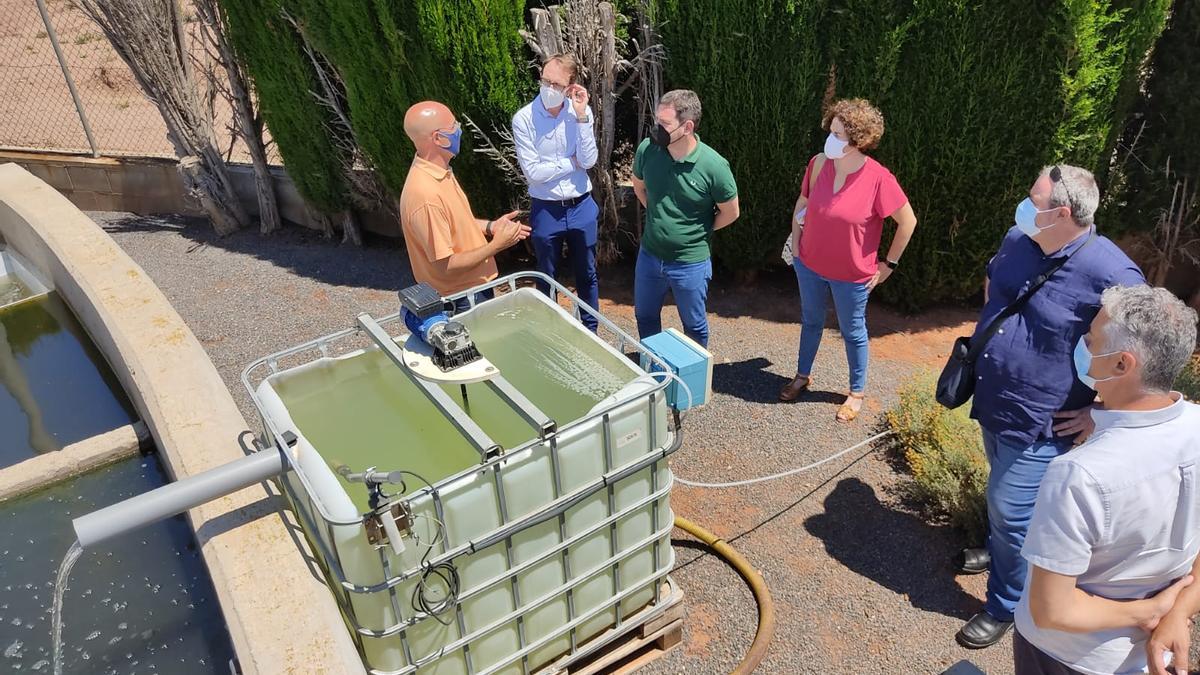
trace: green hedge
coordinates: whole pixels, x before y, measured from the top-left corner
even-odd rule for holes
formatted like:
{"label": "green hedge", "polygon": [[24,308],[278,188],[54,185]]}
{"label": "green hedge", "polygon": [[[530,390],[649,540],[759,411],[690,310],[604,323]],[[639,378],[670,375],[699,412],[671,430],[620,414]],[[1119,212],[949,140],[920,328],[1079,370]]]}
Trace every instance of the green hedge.
{"label": "green hedge", "polygon": [[300,37],[282,17],[280,0],[221,0],[230,40],[253,82],[262,116],[292,179],[301,195],[318,210],[333,214],[349,207],[348,189],[343,176],[337,150],[329,133],[328,114],[308,92],[321,90],[311,60],[303,50]]}
{"label": "green hedge", "polygon": [[[376,167],[386,188],[399,195],[414,151],[403,130],[403,115],[410,105],[425,98],[444,101],[460,116],[467,114],[489,132],[494,124],[506,129],[511,115],[535,89],[518,31],[523,25],[525,0],[413,0],[401,3],[383,3],[372,0],[221,0],[234,25],[240,28],[238,42],[263,103],[264,116],[291,175],[324,177],[336,167],[328,134],[318,131],[322,110],[308,93],[313,71],[299,72],[294,53],[300,48],[298,38],[277,18],[280,6],[298,20],[307,39],[341,76],[351,125],[362,150]],[[464,150],[455,163],[456,172],[478,211],[485,213],[510,199],[493,165],[470,151],[470,132],[464,134]],[[298,184],[302,194],[324,209],[329,186]]]}
{"label": "green hedge", "polygon": [[821,147],[818,129],[820,104],[825,87],[827,66],[816,37],[820,31],[824,2],[791,3],[772,0],[658,0],[657,17],[667,54],[665,67],[666,87],[694,89],[700,97],[703,111],[697,134],[729,161],[738,184],[741,220],[715,238],[716,255],[726,264],[737,269],[755,269],[778,257],[808,158]]}
{"label": "green hedge", "polygon": [[790,211],[807,158],[820,149],[821,93],[829,83],[836,97],[864,96],[879,105],[887,121],[887,132],[875,156],[898,176],[921,221],[902,270],[879,290],[885,299],[913,309],[932,303],[970,298],[980,287],[984,266],[1012,221],[1012,211],[1041,166],[1058,160],[1103,168],[1136,83],[1137,65],[1161,29],[1168,0],[1128,0],[1118,3],[1083,0],[1031,4],[1020,0],[949,0],[934,3],[834,0],[801,3],[754,0],[690,2],[659,0],[668,59],[665,70],[669,86],[697,89],[706,108],[700,134],[732,162],[741,191],[743,219],[717,239],[717,256],[733,269],[758,269],[774,259],[789,226]]}
{"label": "green hedge", "polygon": [[1179,391],[1188,399],[1195,402],[1200,402],[1200,355],[1196,355],[1189,363],[1180,375],[1175,384],[1175,389]]}
{"label": "green hedge", "polygon": [[[486,128],[498,122],[505,127],[523,89],[531,88],[531,79],[521,68],[523,54],[518,30],[523,24],[524,0],[417,0],[401,3],[382,3],[371,0],[287,0],[298,7],[306,34],[340,73],[345,84],[351,121],[361,146],[375,164],[388,188],[399,194],[414,152],[403,130],[403,114],[411,104],[424,99],[443,100],[460,114],[466,112]],[[482,186],[496,183],[494,169],[467,151],[456,162],[456,171],[464,183]]]}
{"label": "green hedge", "polygon": [[[1113,177],[1117,190],[1107,205],[1106,214],[1110,221],[1130,230],[1150,230],[1171,204],[1176,180],[1188,177],[1193,188],[1200,182],[1200,136],[1195,127],[1200,120],[1200,97],[1196,93],[1200,85],[1200,2],[1176,2],[1168,27],[1155,47],[1145,94],[1125,129],[1123,147],[1117,151],[1118,164]],[[1168,177],[1165,170],[1169,167],[1173,175]],[[1200,203],[1195,203],[1191,209],[1200,209]]]}

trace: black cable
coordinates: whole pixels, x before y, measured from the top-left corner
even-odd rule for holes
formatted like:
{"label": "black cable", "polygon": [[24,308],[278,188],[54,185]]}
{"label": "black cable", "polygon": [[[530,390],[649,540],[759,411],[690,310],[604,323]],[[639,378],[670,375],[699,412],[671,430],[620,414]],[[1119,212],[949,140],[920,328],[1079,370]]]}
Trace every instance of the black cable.
{"label": "black cable", "polygon": [[[457,599],[461,584],[460,576],[455,566],[449,560],[433,566],[427,562],[437,540],[427,546],[420,563],[422,572],[414,589],[412,600],[413,609],[432,617],[443,625],[450,626],[451,620],[442,618],[441,614],[457,604]],[[436,578],[445,588],[445,596],[440,600],[429,597],[430,582]],[[417,473],[401,469],[400,472],[414,477],[426,484],[432,492],[436,490],[431,482]],[[445,537],[445,524],[433,519],[440,529],[440,536]]]}

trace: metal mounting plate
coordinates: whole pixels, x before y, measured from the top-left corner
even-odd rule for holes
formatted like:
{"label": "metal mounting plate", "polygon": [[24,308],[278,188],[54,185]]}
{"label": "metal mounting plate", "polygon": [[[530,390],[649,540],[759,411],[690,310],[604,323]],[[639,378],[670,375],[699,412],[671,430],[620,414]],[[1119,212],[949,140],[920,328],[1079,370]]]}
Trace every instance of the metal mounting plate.
{"label": "metal mounting plate", "polygon": [[431,382],[449,384],[469,384],[487,381],[499,374],[499,370],[484,357],[474,362],[445,372],[432,361],[432,348],[426,343],[415,335],[409,335],[402,344],[401,350],[405,363],[412,373],[424,380]]}

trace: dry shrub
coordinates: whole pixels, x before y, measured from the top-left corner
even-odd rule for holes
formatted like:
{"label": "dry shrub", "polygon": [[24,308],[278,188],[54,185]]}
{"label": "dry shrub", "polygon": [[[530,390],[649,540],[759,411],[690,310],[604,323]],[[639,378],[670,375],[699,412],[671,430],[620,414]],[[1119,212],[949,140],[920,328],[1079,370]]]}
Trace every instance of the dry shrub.
{"label": "dry shrub", "polygon": [[1180,375],[1175,384],[1175,388],[1182,393],[1188,399],[1195,402],[1200,402],[1200,353],[1193,356],[1192,360]]}
{"label": "dry shrub", "polygon": [[901,387],[899,403],[887,413],[888,426],[895,432],[897,444],[913,480],[906,487],[907,495],[923,506],[929,516],[945,520],[963,531],[972,543],[982,542],[986,527],[986,503],[985,498],[988,470],[978,424],[968,416],[967,405],[951,411],[938,404],[934,397],[936,377],[932,372],[924,371],[906,381]]}

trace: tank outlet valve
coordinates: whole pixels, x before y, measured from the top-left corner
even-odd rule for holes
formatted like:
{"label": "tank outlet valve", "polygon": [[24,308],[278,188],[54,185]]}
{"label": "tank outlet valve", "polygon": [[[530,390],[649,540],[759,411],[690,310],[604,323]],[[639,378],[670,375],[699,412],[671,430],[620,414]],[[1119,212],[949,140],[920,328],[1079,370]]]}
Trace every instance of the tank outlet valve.
{"label": "tank outlet valve", "polygon": [[[407,492],[402,471],[379,472],[374,466],[360,473],[355,473],[346,465],[337,467],[337,473],[349,482],[363,482],[368,488],[368,502],[371,510],[364,520],[368,542],[375,546],[389,545],[397,556],[406,550],[404,538],[412,535],[413,512],[406,502],[389,502],[395,496]],[[400,486],[399,492],[394,494],[385,492],[382,486],[391,484]]]}

